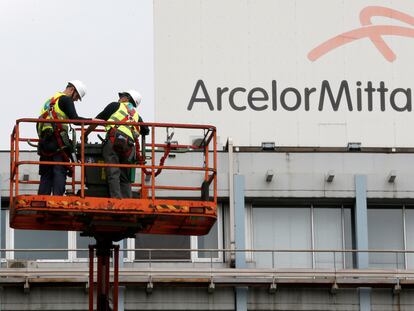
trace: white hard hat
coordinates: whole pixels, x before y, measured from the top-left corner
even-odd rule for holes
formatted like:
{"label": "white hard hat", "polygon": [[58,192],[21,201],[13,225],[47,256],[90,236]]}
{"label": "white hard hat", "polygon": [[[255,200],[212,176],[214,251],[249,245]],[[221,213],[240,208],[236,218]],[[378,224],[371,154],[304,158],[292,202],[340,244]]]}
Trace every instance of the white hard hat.
{"label": "white hard hat", "polygon": [[80,101],[86,94],[86,87],[82,81],[78,80],[72,80],[67,83],[70,84],[74,86],[76,90],[80,97]]}
{"label": "white hard hat", "polygon": [[127,90],[129,91],[120,92],[118,93],[120,98],[124,95],[129,95],[133,100],[136,108],[137,107],[140,105],[142,98],[142,96],[138,91],[134,90]]}

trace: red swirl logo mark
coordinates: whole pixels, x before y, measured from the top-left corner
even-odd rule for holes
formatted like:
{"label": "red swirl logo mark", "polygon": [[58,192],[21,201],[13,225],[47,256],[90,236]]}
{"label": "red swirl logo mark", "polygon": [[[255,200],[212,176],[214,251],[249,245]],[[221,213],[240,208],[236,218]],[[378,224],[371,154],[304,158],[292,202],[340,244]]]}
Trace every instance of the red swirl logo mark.
{"label": "red swirl logo mark", "polygon": [[383,36],[397,36],[414,38],[414,28],[390,25],[373,25],[371,21],[372,17],[385,17],[402,22],[414,27],[414,17],[402,12],[389,8],[377,6],[370,6],[365,8],[361,11],[359,16],[362,27],[340,34],[322,43],[308,53],[308,60],[315,61],[326,54],[337,48],[357,40],[365,38],[369,38],[374,45],[387,61],[392,62],[397,58],[393,51],[387,44],[383,38]]}

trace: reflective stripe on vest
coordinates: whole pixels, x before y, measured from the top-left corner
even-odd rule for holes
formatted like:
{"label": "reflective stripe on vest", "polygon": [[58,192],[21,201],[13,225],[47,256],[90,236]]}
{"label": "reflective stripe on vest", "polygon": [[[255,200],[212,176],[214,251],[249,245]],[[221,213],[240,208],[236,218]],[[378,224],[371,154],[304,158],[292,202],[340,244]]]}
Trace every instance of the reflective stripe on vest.
{"label": "reflective stripe on vest", "polygon": [[[139,118],[138,114],[135,109],[131,103],[120,103],[118,110],[112,114],[108,121],[119,122],[138,122]],[[134,126],[117,125],[111,124],[113,125],[106,125],[105,128],[108,133],[112,128],[116,127],[117,129],[125,134],[134,140],[134,135],[137,136],[139,135],[139,130]]]}
{"label": "reflective stripe on vest", "polygon": [[[55,112],[58,120],[59,119],[68,119],[67,115],[60,109],[59,105],[59,101],[60,97],[65,96],[67,95],[61,92],[58,92],[52,97],[47,100],[43,106],[39,118],[44,119],[51,120],[55,119],[52,113],[52,108]],[[50,123],[38,123],[37,132],[40,137],[41,133],[48,129],[53,130],[54,126]],[[68,125],[66,124],[61,124],[63,129],[67,131],[68,129]],[[54,100],[55,104],[51,106],[51,104]]]}

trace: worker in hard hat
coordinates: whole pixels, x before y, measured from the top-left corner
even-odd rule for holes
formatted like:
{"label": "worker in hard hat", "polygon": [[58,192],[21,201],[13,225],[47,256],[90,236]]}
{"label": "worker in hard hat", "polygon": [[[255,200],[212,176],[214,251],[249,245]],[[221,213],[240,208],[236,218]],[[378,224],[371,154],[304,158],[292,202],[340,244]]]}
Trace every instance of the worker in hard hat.
{"label": "worker in hard hat", "polygon": [[[138,139],[139,135],[146,135],[150,132],[147,126],[125,125],[119,125],[111,124],[105,126],[106,133],[106,139],[103,146],[103,156],[105,163],[114,164],[130,164],[134,161],[136,154],[136,148],[138,145]],[[142,98],[141,94],[135,90],[126,91],[118,93],[119,97],[118,102],[113,102],[107,105],[102,112],[97,115],[95,119],[117,122],[143,122],[142,118],[138,115],[137,108],[140,105]],[[131,168],[110,167],[106,167],[107,179],[111,198],[128,198],[132,197],[131,186]],[[86,137],[95,129],[97,125],[91,125],[85,132]]]}
{"label": "worker in hard hat", "polygon": [[[49,123],[37,122],[37,130],[39,138],[38,153],[40,156],[40,161],[69,162],[72,146],[68,134],[69,125],[65,123]],[[79,120],[84,120],[88,118],[79,117],[73,103],[82,99],[86,94],[86,87],[80,80],[73,80],[68,82],[64,92],[58,92],[46,101],[42,108],[39,119],[54,120],[62,120],[66,119]],[[64,195],[67,175],[68,167],[64,165],[52,165],[42,164],[39,166],[40,182],[38,193],[40,195]]]}

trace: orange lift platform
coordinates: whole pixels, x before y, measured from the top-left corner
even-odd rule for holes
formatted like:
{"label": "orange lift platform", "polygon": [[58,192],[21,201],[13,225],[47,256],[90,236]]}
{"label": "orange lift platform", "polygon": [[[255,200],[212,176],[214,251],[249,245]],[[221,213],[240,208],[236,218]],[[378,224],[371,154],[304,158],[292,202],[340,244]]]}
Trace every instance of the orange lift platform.
{"label": "orange lift platform", "polygon": [[[118,256],[119,248],[113,242],[142,233],[190,235],[206,235],[216,221],[217,193],[217,139],[215,126],[206,125],[171,124],[155,123],[129,123],[127,125],[148,126],[151,132],[146,138],[141,136],[140,146],[137,163],[129,164],[108,164],[103,162],[101,150],[102,144],[90,144],[85,141],[84,133],[89,125],[98,125],[91,136],[96,136],[103,140],[99,133],[105,132],[101,127],[109,124],[122,125],[127,122],[113,122],[90,120],[47,120],[25,118],[17,120],[11,136],[10,163],[10,227],[17,229],[78,231],[83,235],[95,237],[97,245],[90,245],[89,310],[94,310],[94,270],[93,263],[95,249],[97,258],[97,311],[117,310],[118,290]],[[37,122],[76,124],[71,130],[73,147],[71,153],[72,162],[43,162],[27,159],[21,151],[29,146],[36,146],[39,140],[25,133],[32,133]],[[65,165],[70,173],[67,182],[66,196],[53,196],[37,195],[37,190],[28,185],[38,185],[39,181],[25,180],[20,177],[27,166],[37,166],[41,163],[47,165]],[[110,198],[107,190],[105,168],[111,166],[131,169],[138,180],[132,182],[133,198]],[[193,164],[195,158],[200,159],[200,165],[169,165],[167,159],[177,157],[185,151],[199,154],[191,159]],[[114,250],[113,308],[111,310],[109,296],[110,280],[109,275],[112,250]],[[181,144],[173,140],[174,135],[178,138],[198,137],[193,144]],[[163,184],[162,180],[173,180],[173,184]]]}

